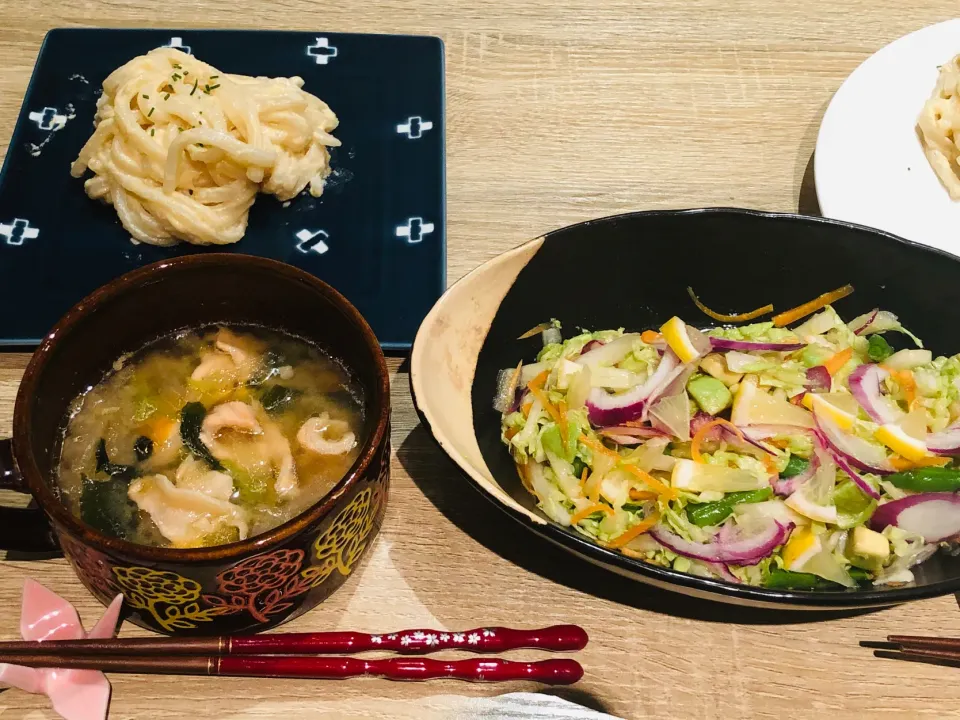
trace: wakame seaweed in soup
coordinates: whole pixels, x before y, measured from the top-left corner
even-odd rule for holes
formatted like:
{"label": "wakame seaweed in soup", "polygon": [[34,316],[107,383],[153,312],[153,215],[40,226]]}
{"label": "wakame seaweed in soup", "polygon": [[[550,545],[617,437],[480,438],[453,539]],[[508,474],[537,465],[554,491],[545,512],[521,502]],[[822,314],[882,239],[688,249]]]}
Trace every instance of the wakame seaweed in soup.
{"label": "wakame seaweed in soup", "polygon": [[300,338],[256,327],[219,326],[198,331],[184,331],[157,340],[134,355],[119,359],[107,377],[72,403],[60,448],[57,479],[62,500],[81,521],[104,533],[141,544],[171,547],[204,547],[237,541],[262,533],[298,515],[331,490],[356,460],[363,437],[362,391],[340,364],[315,346]]}

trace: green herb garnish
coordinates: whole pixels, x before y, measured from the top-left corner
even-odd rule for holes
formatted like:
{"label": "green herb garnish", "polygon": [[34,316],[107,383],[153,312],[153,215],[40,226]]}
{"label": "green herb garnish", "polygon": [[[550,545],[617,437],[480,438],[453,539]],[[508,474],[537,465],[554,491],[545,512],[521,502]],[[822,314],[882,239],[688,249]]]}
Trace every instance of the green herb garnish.
{"label": "green herb garnish", "polygon": [[155,110],[155,107],[151,107],[151,108],[147,114],[147,117],[151,117]]}
{"label": "green herb garnish", "polygon": [[196,92],[198,83],[198,79],[195,79],[195,81],[192,89],[190,93],[191,97]]}

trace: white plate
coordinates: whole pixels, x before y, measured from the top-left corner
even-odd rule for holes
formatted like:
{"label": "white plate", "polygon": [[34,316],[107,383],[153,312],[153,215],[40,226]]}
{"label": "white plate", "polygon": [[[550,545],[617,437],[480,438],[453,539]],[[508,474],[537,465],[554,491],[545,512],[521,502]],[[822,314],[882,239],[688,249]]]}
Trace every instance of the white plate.
{"label": "white plate", "polygon": [[928,27],[896,40],[867,59],[847,79],[834,96],[824,116],[817,139],[815,159],[815,184],[822,215],[882,229],[910,240],[960,255],[960,202],[952,201],[925,157],[915,129],[917,117],[935,87],[939,66],[960,53],[960,18]]}

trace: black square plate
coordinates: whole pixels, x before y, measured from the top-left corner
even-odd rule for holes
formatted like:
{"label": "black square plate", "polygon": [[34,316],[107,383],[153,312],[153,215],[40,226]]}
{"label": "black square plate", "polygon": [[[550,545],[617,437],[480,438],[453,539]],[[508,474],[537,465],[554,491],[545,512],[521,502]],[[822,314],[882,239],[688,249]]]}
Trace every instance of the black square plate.
{"label": "black square plate", "polygon": [[302,194],[285,207],[273,197],[260,195],[251,210],[246,236],[237,244],[216,248],[277,259],[302,268],[336,287],[366,316],[385,349],[408,349],[421,320],[445,288],[444,64],[442,40],[434,37],[270,31],[57,29],[46,35],[0,176],[0,345],[34,345],[67,309],[97,287],[134,268],[175,255],[208,251],[184,243],[168,249],[133,243],[111,207],[86,197],[81,180],[70,177],[69,167],[90,134],[102,79],[125,62],[158,46],[175,46],[231,74],[303,77],[305,89],[328,103],[341,121],[335,133],[343,147],[332,149],[332,171],[321,199]]}

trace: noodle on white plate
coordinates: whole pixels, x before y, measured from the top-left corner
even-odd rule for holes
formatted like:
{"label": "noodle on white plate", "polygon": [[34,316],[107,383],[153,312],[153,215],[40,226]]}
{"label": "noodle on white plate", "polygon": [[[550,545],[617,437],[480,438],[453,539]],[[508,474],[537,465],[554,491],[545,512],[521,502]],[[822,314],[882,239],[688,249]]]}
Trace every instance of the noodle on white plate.
{"label": "noodle on white plate", "polygon": [[95,119],[96,129],[71,167],[71,175],[79,178],[88,169],[95,174],[84,183],[88,197],[112,203],[124,227],[136,241],[167,247],[181,240],[200,245],[236,243],[245,233],[249,211],[258,191],[276,196],[281,201],[290,200],[306,188],[316,198],[322,194],[324,181],[330,171],[328,148],[341,145],[331,134],[339,120],[324,102],[302,89],[302,78],[265,78],[226,74],[176,49],[161,48],[135,58],[110,74],[104,81]]}
{"label": "noodle on white plate", "polygon": [[928,160],[953,200],[960,201],[960,55],[958,55],[941,67],[936,87],[930,99],[926,102],[918,120],[918,125],[925,153]]}

